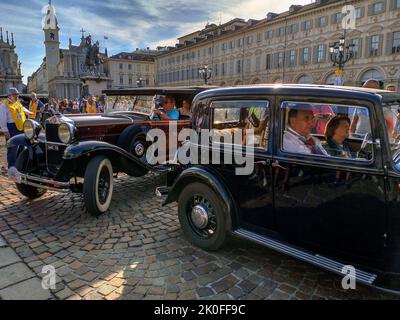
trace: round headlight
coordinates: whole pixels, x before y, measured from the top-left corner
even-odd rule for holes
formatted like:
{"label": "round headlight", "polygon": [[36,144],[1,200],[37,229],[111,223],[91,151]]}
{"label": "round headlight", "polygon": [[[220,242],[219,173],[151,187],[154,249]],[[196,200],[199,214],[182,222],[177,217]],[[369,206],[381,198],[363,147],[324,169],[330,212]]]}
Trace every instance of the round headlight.
{"label": "round headlight", "polygon": [[35,126],[33,121],[31,120],[26,120],[24,123],[23,127],[26,138],[30,140],[34,138],[35,134]]}
{"label": "round headlight", "polygon": [[63,123],[59,126],[58,131],[58,136],[62,143],[67,144],[71,143],[73,136],[72,130],[70,126],[68,124],[64,123]]}

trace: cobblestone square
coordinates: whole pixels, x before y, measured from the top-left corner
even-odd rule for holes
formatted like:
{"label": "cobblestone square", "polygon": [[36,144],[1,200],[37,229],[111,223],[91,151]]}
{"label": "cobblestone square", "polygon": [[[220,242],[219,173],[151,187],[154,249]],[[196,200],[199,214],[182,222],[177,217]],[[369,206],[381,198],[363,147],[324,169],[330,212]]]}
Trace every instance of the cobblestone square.
{"label": "cobblestone square", "polygon": [[[233,239],[229,245],[219,252],[209,253],[192,246],[182,237],[175,204],[162,207],[162,201],[153,195],[155,188],[163,183],[163,177],[151,174],[141,178],[118,177],[112,205],[109,212],[96,220],[84,210],[81,195],[48,193],[38,200],[30,201],[23,198],[5,177],[0,177],[0,295],[1,299],[88,299],[92,300],[141,299],[221,299],[226,300],[245,299],[391,299],[396,297],[359,285],[355,291],[341,290],[341,281],[339,277],[244,240]],[[42,267],[51,264],[57,273],[56,289],[48,291],[41,289]],[[1,150],[1,163],[5,163],[3,146]]]}

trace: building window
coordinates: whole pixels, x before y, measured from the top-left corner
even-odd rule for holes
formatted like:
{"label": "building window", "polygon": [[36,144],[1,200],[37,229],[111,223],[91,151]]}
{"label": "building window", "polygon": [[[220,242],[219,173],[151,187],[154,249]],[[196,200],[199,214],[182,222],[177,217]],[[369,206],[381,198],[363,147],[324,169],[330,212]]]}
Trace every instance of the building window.
{"label": "building window", "polygon": [[119,65],[119,69],[122,70],[123,68],[123,64],[121,62]]}
{"label": "building window", "polygon": [[[400,32],[394,32],[392,35],[392,53],[400,53]],[[400,0],[397,1],[400,2]]]}
{"label": "building window", "polygon": [[361,39],[353,39],[352,38],[351,43],[353,46],[353,50],[352,48],[353,54],[355,59],[360,58],[361,58]]}
{"label": "building window", "polygon": [[342,20],[342,13],[338,12],[339,13],[335,13],[333,16],[333,24],[337,24],[341,22]]}
{"label": "building window", "polygon": [[318,27],[323,27],[327,25],[327,17],[325,16],[321,16],[323,17],[319,17],[317,20]]}
{"label": "building window", "polygon": [[221,45],[221,50],[224,51],[226,51],[227,45],[228,44],[224,43]]}
{"label": "building window", "polygon": [[237,63],[237,73],[241,73],[242,71],[242,69],[241,60],[238,60]]}
{"label": "building window", "polygon": [[215,76],[218,76],[218,70],[219,72],[218,68],[218,64],[215,64],[214,68],[214,72]]}
{"label": "building window", "polygon": [[393,0],[394,2],[394,7],[393,5],[394,9],[400,9],[400,0]]}
{"label": "building window", "polygon": [[278,68],[282,68],[284,65],[284,52],[279,52],[277,56],[277,66]]}
{"label": "building window", "polygon": [[257,36],[257,40],[255,41],[260,42],[261,42],[262,38],[262,37],[261,33],[258,33]]}
{"label": "building window", "polygon": [[247,36],[246,39],[246,43],[247,45],[251,45],[253,42],[253,36]]}
{"label": "building window", "polygon": [[277,29],[278,38],[279,37],[283,37],[285,34],[285,28],[283,27],[281,27]]}
{"label": "building window", "polygon": [[312,27],[312,20],[307,20],[303,22],[302,25],[302,30],[305,31],[310,30]]}
{"label": "building window", "polygon": [[372,4],[371,11],[372,14],[378,14],[382,12],[383,12],[383,8],[384,8],[383,2],[379,2]]}
{"label": "building window", "polygon": [[272,56],[271,54],[267,54],[266,57],[266,68],[267,70],[271,70],[272,68]]}
{"label": "building window", "polygon": [[296,51],[294,50],[290,50],[289,55],[289,65],[291,66],[295,66],[296,62]]}
{"label": "building window", "polygon": [[130,70],[132,70],[132,65],[130,63],[128,66],[129,71]]}
{"label": "building window", "polygon": [[293,34],[298,32],[298,24],[292,24],[289,28],[289,33]]}
{"label": "building window", "polygon": [[132,83],[132,78],[130,76],[129,81],[129,85],[132,85],[133,81]]}
{"label": "building window", "polygon": [[302,51],[302,60],[301,58],[302,64],[309,64],[310,53],[310,49],[308,48],[303,48]]}
{"label": "building window", "polygon": [[317,48],[317,63],[321,63],[325,61],[325,45],[318,45]]}
{"label": "building window", "polygon": [[259,72],[261,68],[261,58],[259,55],[257,58],[256,56],[256,61],[255,68],[256,72]]}
{"label": "building window", "polygon": [[221,70],[222,77],[223,76],[225,76],[225,63],[222,63]]}
{"label": "building window", "polygon": [[269,40],[273,38],[273,30],[269,30],[265,32],[265,39],[268,40]]}
{"label": "building window", "polygon": [[229,71],[230,75],[233,75],[234,73],[234,61],[231,61],[229,65]]}
{"label": "building window", "polygon": [[358,8],[356,8],[356,10],[355,14],[357,19],[359,19],[363,17],[364,15],[364,8],[360,7]]}
{"label": "building window", "polygon": [[229,44],[229,49],[232,49],[230,50],[234,49],[235,45],[234,41],[230,41]]}
{"label": "building window", "polygon": [[380,47],[380,35],[375,35],[371,37],[370,44],[370,56],[377,56],[379,55]]}
{"label": "building window", "polygon": [[120,80],[120,84],[122,85],[124,81],[123,82],[123,77],[121,75]]}
{"label": "building window", "polygon": [[246,62],[246,73],[250,73],[251,71],[251,59],[247,59]]}

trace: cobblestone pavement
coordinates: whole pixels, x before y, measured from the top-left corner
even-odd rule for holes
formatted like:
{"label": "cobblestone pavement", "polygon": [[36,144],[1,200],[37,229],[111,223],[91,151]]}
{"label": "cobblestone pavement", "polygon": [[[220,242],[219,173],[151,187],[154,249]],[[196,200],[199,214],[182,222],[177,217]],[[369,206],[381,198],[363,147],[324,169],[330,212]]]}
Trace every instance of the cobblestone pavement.
{"label": "cobblestone pavement", "polygon": [[[225,248],[217,253],[208,253],[192,246],[183,238],[177,217],[176,205],[161,207],[161,200],[153,196],[155,187],[162,184],[162,178],[151,174],[142,178],[130,178],[123,176],[116,181],[114,198],[110,212],[96,219],[85,212],[81,195],[48,193],[40,199],[32,202],[25,200],[5,177],[0,177],[0,234],[9,246],[8,250],[15,251],[12,274],[20,274],[22,270],[28,273],[29,283],[22,279],[4,283],[1,279],[5,277],[4,269],[0,269],[0,297],[4,299],[20,297],[23,290],[31,293],[31,299],[242,299],[390,299],[394,297],[360,285],[355,291],[344,291],[341,287],[341,279],[331,274],[249,242],[236,239]],[[56,289],[46,293],[38,293],[38,279],[43,278],[42,269],[46,264],[56,267],[57,277]],[[2,148],[0,159],[4,163],[4,148]]]}

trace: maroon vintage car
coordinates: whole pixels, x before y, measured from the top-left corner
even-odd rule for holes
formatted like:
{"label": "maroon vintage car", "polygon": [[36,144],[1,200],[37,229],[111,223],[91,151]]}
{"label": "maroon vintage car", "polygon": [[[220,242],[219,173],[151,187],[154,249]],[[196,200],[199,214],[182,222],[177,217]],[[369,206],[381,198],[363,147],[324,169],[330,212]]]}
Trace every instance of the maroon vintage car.
{"label": "maroon vintage car", "polygon": [[162,129],[167,135],[171,124],[176,125],[179,130],[190,125],[190,118],[183,116],[177,121],[169,121],[151,120],[154,109],[159,107],[160,98],[169,95],[175,98],[177,107],[181,106],[184,98],[193,99],[195,95],[211,87],[185,87],[183,88],[142,88],[123,90],[105,91],[107,98],[106,113],[94,115],[56,115],[47,120],[45,126],[45,134],[40,133],[42,128],[39,124],[31,120],[26,121],[24,125],[24,134],[12,138],[9,142],[9,146],[19,146],[19,153],[16,165],[20,173],[16,186],[23,195],[31,199],[39,198],[48,190],[64,192],[74,192],[83,193],[86,207],[91,214],[97,216],[107,211],[111,202],[113,190],[113,178],[115,173],[122,172],[135,177],[146,175],[150,170],[161,171],[166,169],[161,166],[150,166],[146,159],[146,151],[149,146],[146,136],[150,129]]}

